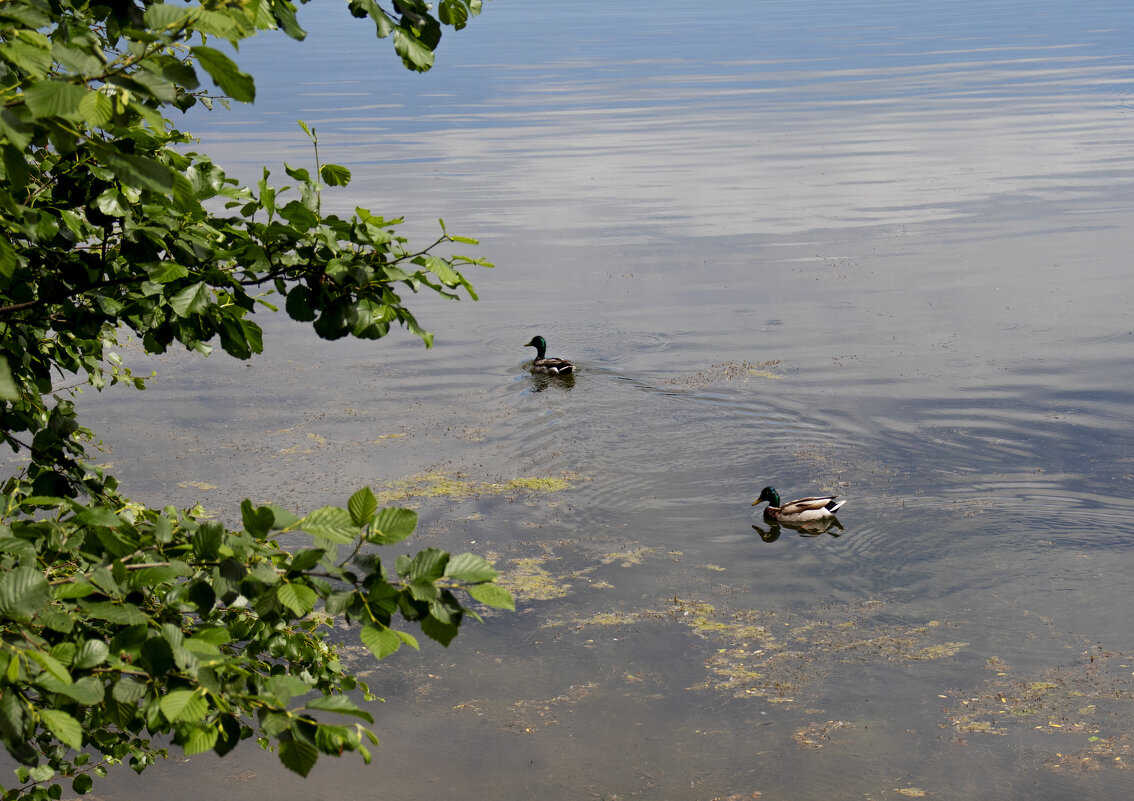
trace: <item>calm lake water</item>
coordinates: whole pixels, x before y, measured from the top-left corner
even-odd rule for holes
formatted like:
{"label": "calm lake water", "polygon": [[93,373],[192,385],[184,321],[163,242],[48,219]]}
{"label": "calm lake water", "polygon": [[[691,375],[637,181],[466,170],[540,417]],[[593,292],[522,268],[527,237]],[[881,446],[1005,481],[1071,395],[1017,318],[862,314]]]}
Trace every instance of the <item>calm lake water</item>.
{"label": "calm lake water", "polygon": [[[402,331],[379,343],[323,343],[302,327],[267,318],[266,354],[247,363],[178,353],[150,363],[160,376],[151,391],[84,396],[86,423],[99,431],[129,494],[153,502],[201,503],[230,519],[245,496],[302,510],[344,501],[357,486],[410,491],[424,522],[414,544],[490,554],[515,586],[519,611],[468,624],[451,647],[356,663],[386,702],[375,709],[382,746],[369,769],[356,759],[325,760],[305,783],[250,744],[225,759],[174,760],[138,777],[123,769],[95,788],[106,798],[548,799],[1069,799],[1130,797],[1134,762],[1134,317],[1134,13],[1127,2],[629,2],[495,2],[466,31],[447,35],[432,74],[404,74],[386,43],[329,1],[305,9],[308,43],[269,38],[242,48],[241,63],[258,77],[255,107],[187,118],[204,149],[245,179],[314,161],[296,118],[318,129],[321,157],[354,171],[350,188],[325,192],[325,206],[407,216],[406,232],[427,242],[442,216],[451,232],[478,237],[496,268],[469,273],[483,300],[448,304],[423,297],[414,308],[438,341],[430,352]],[[752,524],[750,503],[768,483],[788,497],[831,491],[849,499],[837,528],[815,534]],[[581,366],[573,384],[535,381],[523,367],[533,333]],[[564,480],[560,491],[497,486],[530,478]],[[462,492],[429,493],[443,476]]]}

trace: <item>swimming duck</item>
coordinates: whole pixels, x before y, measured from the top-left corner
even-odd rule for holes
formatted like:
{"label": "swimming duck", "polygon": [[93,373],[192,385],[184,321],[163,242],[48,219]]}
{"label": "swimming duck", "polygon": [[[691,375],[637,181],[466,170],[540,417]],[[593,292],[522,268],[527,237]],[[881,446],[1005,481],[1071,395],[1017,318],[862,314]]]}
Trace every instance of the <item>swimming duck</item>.
{"label": "swimming duck", "polygon": [[755,506],[766,501],[770,504],[763,511],[763,517],[767,522],[803,523],[833,517],[846,501],[835,502],[836,496],[825,496],[809,497],[782,503],[778,493],[772,486],[767,486],[762,491],[758,499],[751,504]]}
{"label": "swimming duck", "polygon": [[532,364],[531,369],[533,373],[543,373],[553,375],[568,375],[574,373],[575,367],[571,362],[565,359],[555,357],[549,358],[545,356],[547,344],[543,336],[536,335],[525,346],[535,347],[537,351],[536,357]]}

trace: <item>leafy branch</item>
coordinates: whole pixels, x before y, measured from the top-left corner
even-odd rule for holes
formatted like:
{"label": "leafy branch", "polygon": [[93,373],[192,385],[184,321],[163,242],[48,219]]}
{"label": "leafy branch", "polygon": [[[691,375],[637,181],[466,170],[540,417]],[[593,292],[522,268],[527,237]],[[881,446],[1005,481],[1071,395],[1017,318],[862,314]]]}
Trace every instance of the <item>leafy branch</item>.
{"label": "leafy branch", "polygon": [[[319,756],[357,752],[368,761],[373,719],[348,694],[371,689],[345,668],[329,620],[346,620],[375,659],[419,643],[407,627],[448,646],[475,607],[513,608],[484,558],[429,549],[384,560],[382,550],[399,546],[417,527],[412,509],[380,509],[369,488],[353,493],[346,508],[325,507],[299,517],[275,506],[241,505],[240,528],[228,528],[193,511],[145,507],[121,496],[116,478],[87,456],[94,434],[82,426],[68,393],[84,382],[98,389],[120,382],[146,388],[115,351],[121,335],[132,335],[147,354],[162,353],[174,344],[207,355],[215,346],[241,360],[263,351],[263,332],[251,314],[257,307],[275,309],[263,293],[279,295],[282,312],[326,338],[382,339],[397,324],[430,345],[432,341],[398,293],[425,287],[446,298],[477,297],[463,270],[491,263],[440,249],[477,243],[446,231],[425,247],[411,246],[395,229],[402,221],[359,208],[344,218],[322,213],[322,191],[349,185],[350,170],[324,161],[315,131],[306,127],[315,153],[315,172],[284,166],[296,189],[272,187],[267,169],[255,187],[240,186],[206,155],[187,150],[193,139],[173,124],[172,112],[255,99],[255,80],[212,41],[236,44],[262,31],[278,30],[298,41],[305,37],[289,0],[234,0],[222,3],[88,3],[83,0],[4,0],[0,9],[0,438],[19,454],[21,467],[0,480],[0,739],[15,762],[17,785],[0,791],[4,799],[59,799],[64,777],[82,795],[112,766],[126,763],[139,772],[165,754],[164,742],[188,755],[210,750],[222,756],[248,738],[275,749],[285,767],[306,776]],[[354,16],[369,18],[408,68],[424,72],[432,63],[443,25],[458,30],[482,10],[479,0],[399,0],[384,10],[371,0],[348,0]]]}

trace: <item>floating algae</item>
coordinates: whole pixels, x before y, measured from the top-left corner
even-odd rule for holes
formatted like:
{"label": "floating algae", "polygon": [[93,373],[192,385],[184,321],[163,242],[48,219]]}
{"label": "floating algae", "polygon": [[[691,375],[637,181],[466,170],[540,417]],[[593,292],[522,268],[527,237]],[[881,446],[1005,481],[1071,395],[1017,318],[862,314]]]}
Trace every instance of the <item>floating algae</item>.
{"label": "floating algae", "polygon": [[392,482],[383,490],[375,492],[379,505],[387,505],[418,499],[443,497],[463,498],[512,493],[551,493],[568,489],[577,476],[567,474],[557,477],[520,477],[500,482],[482,482],[470,480],[439,471],[432,471],[411,476]]}
{"label": "floating algae", "polygon": [[1095,646],[1084,652],[1076,663],[1044,670],[1040,674],[1021,678],[1011,675],[1010,669],[999,660],[990,660],[990,666],[998,669],[997,676],[985,683],[979,692],[962,694],[953,707],[946,710],[946,719],[955,732],[953,742],[967,745],[966,735],[979,734],[1005,735],[1022,727],[1051,738],[1051,751],[1044,761],[1050,769],[1071,773],[1081,773],[1106,767],[1124,770],[1134,765],[1134,680],[1130,677],[1134,666],[1134,654],[1108,650]]}
{"label": "floating algae", "polygon": [[667,379],[665,383],[684,387],[688,389],[698,389],[739,379],[745,380],[751,377],[756,377],[780,381],[784,376],[772,371],[782,366],[781,360],[769,360],[756,363],[745,361],[733,361],[714,364],[705,370],[693,374],[681,375]]}
{"label": "floating algae", "polygon": [[704,682],[690,689],[709,689],[739,698],[762,698],[765,702],[790,705],[801,702],[815,682],[829,673],[837,663],[875,661],[910,663],[953,656],[967,644],[959,642],[928,644],[924,642],[941,624],[904,625],[876,621],[883,604],[877,600],[825,606],[800,612],[750,610],[721,611],[707,601],[673,598],[665,616],[688,627],[694,634],[719,646],[705,662],[709,674]]}
{"label": "floating algae", "polygon": [[572,585],[565,580],[552,575],[543,565],[553,557],[548,555],[543,557],[523,557],[512,560],[507,568],[500,573],[496,582],[512,593],[517,600],[549,600],[565,596]]}
{"label": "floating algae", "polygon": [[831,741],[831,732],[840,729],[852,729],[856,728],[855,724],[845,721],[828,721],[824,722],[814,722],[803,728],[796,730],[791,737],[801,747],[813,749],[822,748]]}

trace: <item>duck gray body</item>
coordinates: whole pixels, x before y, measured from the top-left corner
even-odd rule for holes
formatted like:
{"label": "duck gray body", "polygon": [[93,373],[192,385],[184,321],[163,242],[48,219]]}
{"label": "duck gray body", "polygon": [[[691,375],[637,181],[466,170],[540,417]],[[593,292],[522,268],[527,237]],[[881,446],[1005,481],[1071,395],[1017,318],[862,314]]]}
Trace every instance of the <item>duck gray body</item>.
{"label": "duck gray body", "polygon": [[556,357],[545,357],[547,345],[545,338],[537,335],[530,340],[525,346],[535,347],[537,351],[536,357],[532,363],[531,372],[553,375],[569,375],[574,373],[575,367],[571,362],[565,359]]}
{"label": "duck gray body", "polygon": [[802,523],[832,518],[847,501],[836,501],[837,496],[818,496],[804,498],[782,503],[778,493],[772,486],[763,488],[760,497],[751,505],[755,506],[766,501],[770,505],[763,510],[763,518],[769,522]]}

